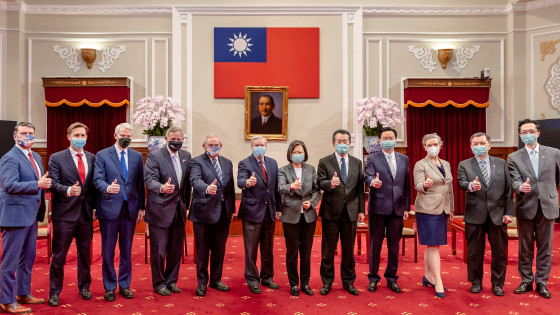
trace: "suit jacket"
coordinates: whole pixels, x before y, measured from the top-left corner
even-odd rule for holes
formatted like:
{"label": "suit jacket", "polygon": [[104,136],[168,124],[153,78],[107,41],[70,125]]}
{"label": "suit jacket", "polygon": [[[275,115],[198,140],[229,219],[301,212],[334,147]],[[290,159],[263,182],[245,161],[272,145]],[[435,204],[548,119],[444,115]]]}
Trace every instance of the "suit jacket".
{"label": "suit jacket", "polygon": [[[180,167],[182,171],[180,179],[178,178],[167,146],[152,152],[148,156],[145,163],[144,176],[145,183],[148,190],[145,219],[148,224],[163,228],[167,228],[171,226],[177,210],[178,203],[180,204],[182,225],[186,225],[186,216],[191,194],[191,185],[189,179],[189,163],[191,159],[191,155],[188,151],[182,150],[178,150]],[[175,190],[171,193],[160,193],[160,189],[162,185],[168,182],[171,177],[171,184],[175,185]]]}
{"label": "suit jacket", "polygon": [[[264,175],[257,159],[252,155],[239,162],[238,167],[237,185],[242,191],[241,205],[238,214],[238,218],[247,221],[261,223],[268,208],[268,213],[274,223],[276,215],[275,212],[282,212],[282,200],[278,188],[278,169],[277,162],[273,159],[269,157],[264,157],[265,165],[267,173],[268,181],[265,181]],[[256,185],[248,188],[246,186],[246,182],[251,176],[254,172],[257,179]]]}
{"label": "suit jacket", "polygon": [[[443,165],[446,175],[445,179],[434,162],[427,156],[423,159],[418,161],[415,165],[413,173],[415,188],[418,192],[415,202],[415,212],[438,215],[444,212],[447,214],[454,212],[453,180],[450,165],[447,161],[440,159],[441,164]],[[425,191],[423,185],[428,173],[433,181],[432,187]]]}
{"label": "suit jacket", "polygon": [[[41,221],[44,219],[45,211],[45,190],[37,188],[39,179],[28,157],[15,145],[13,148],[0,159],[0,181],[1,185],[0,194],[0,227],[22,227],[31,226],[36,220]],[[33,157],[39,166],[42,175],[44,175],[42,160],[39,154],[32,152]]]}
{"label": "suit jacket", "polygon": [[264,126],[262,124],[262,120],[261,115],[251,120],[251,127],[250,134],[282,134],[282,119],[278,118],[273,113],[269,118]]}
{"label": "suit jacket", "polygon": [[[536,215],[539,201],[544,215],[546,219],[550,220],[558,218],[559,214],[558,191],[560,187],[560,150],[550,147],[539,145],[540,149],[539,153],[538,178],[534,172],[529,155],[525,147],[524,147],[508,156],[508,164],[513,188],[515,192],[515,208],[516,216],[521,219],[530,220],[534,219]],[[527,193],[520,193],[519,190],[521,185],[526,181],[528,177],[530,180],[531,192]]]}
{"label": "suit jacket", "polygon": [[335,153],[320,159],[317,172],[317,179],[319,187],[324,191],[319,216],[328,220],[337,220],[340,216],[345,206],[346,206],[351,221],[357,221],[358,213],[365,213],[365,204],[364,177],[362,163],[359,159],[349,155],[347,182],[343,182],[340,177],[340,184],[332,190],[331,185],[331,180],[335,172],[340,176],[341,172]]}
{"label": "suit jacket", "polygon": [[[82,183],[78,170],[72,156],[70,149],[68,149],[52,154],[49,160],[48,168],[49,176],[52,180],[52,187],[49,189],[52,194],[52,219],[64,221],[77,221],[84,201],[88,219],[93,219],[93,211],[96,207],[97,199],[97,191],[93,185],[93,179],[95,155],[84,150],[83,153],[86,157],[88,169],[84,183]],[[68,188],[74,185],[77,181],[80,185],[82,193],[78,196],[73,196],[67,197]]]}
{"label": "suit jacket", "polygon": [[[457,177],[461,189],[465,191],[466,203],[464,213],[464,222],[471,224],[484,224],[489,214],[494,225],[501,226],[503,223],[503,216],[506,215],[514,216],[514,209],[511,184],[509,171],[507,163],[502,159],[490,156],[490,180],[488,184],[484,181],[484,177],[480,168],[477,158],[473,157],[459,163]],[[478,191],[469,192],[469,185],[477,176],[482,188]]]}
{"label": "suit jacket", "polygon": [[286,223],[296,224],[300,221],[303,202],[310,201],[312,206],[308,209],[303,209],[304,216],[307,223],[313,222],[317,220],[317,214],[316,207],[320,199],[320,191],[317,182],[317,177],[315,167],[306,163],[302,163],[302,177],[300,180],[302,184],[301,189],[290,191],[290,185],[296,181],[297,177],[292,164],[290,163],[279,169],[279,190],[283,197],[283,208],[281,220]]}
{"label": "suit jacket", "polygon": [[[145,209],[145,191],[143,179],[143,161],[142,154],[136,151],[131,148],[127,148],[128,154],[128,163],[127,178],[124,178],[124,174],[114,145],[98,152],[94,164],[94,183],[95,187],[98,191],[98,195],[96,216],[101,219],[112,220],[116,219],[120,212],[126,192],[130,219],[134,219],[138,216],[138,211]],[[109,185],[113,183],[115,179],[120,186],[119,194],[107,194],[107,189]]]}
{"label": "suit jacket", "polygon": [[[403,216],[405,211],[410,211],[411,198],[410,194],[411,190],[408,157],[398,152],[394,152],[396,160],[397,167],[395,179],[393,179],[389,165],[382,150],[372,155],[368,156],[365,177],[365,184],[370,187],[369,195],[368,212],[383,215],[389,215],[394,211],[396,215]],[[370,186],[377,173],[379,174],[379,178],[382,183],[381,187],[377,188]]]}
{"label": "suit jacket", "polygon": [[[230,223],[235,209],[235,183],[233,177],[233,165],[230,160],[222,156],[218,156],[218,160],[223,178],[223,182],[221,182],[209,156],[205,152],[191,160],[190,167],[190,180],[193,187],[193,198],[189,214],[189,220],[199,223],[208,224],[214,224],[218,222],[220,218],[222,209],[222,197],[226,207],[227,218]],[[207,187],[216,179],[217,192],[214,196],[206,193]]]}

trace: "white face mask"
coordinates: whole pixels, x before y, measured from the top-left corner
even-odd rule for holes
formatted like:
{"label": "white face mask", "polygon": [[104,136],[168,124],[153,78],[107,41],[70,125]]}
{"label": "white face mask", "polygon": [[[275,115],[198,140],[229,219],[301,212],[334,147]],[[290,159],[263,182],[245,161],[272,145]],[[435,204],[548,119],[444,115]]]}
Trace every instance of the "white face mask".
{"label": "white face mask", "polygon": [[429,148],[428,148],[427,152],[430,156],[434,157],[438,156],[439,152],[440,152],[440,148],[438,147],[433,146]]}

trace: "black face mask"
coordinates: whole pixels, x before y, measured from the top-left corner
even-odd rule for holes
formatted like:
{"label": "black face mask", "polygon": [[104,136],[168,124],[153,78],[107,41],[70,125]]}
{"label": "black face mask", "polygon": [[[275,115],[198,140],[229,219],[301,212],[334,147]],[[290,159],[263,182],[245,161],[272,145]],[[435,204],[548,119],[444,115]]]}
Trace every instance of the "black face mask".
{"label": "black face mask", "polygon": [[183,142],[181,141],[169,141],[168,145],[171,150],[176,152],[182,148]]}
{"label": "black face mask", "polygon": [[122,137],[124,138],[119,138],[118,141],[119,146],[123,148],[123,149],[128,147],[131,142],[131,139],[126,137]]}

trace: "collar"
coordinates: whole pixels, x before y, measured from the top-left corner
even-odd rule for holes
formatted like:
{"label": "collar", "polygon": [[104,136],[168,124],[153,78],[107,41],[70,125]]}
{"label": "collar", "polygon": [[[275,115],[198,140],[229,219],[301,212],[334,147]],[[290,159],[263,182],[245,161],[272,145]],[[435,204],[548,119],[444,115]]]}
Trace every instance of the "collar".
{"label": "collar", "polygon": [[[337,160],[338,163],[341,163],[341,161],[343,158],[344,157],[341,157],[335,150],[335,156]],[[348,153],[347,153],[344,158],[345,160],[345,162],[349,162],[348,161],[348,155],[349,157]],[[347,164],[349,163],[345,163]]]}
{"label": "collar", "polygon": [[175,152],[175,153],[167,147],[167,149],[172,159],[174,155],[178,155],[176,156],[179,157],[179,151]]}
{"label": "collar", "polygon": [[[253,156],[256,160],[259,165],[260,165],[260,161],[262,161],[260,160],[255,156],[253,154]],[[263,163],[266,164],[265,160],[265,156],[264,155],[262,159]],[[211,157],[208,158],[212,159]]]}
{"label": "collar", "polygon": [[265,123],[267,122],[272,115],[272,114],[268,116],[265,116],[267,117],[261,115],[262,122]]}
{"label": "collar", "polygon": [[83,149],[82,152],[74,151],[76,150],[72,149],[71,145],[69,148],[69,150],[72,156],[75,156],[80,153],[84,155],[82,156],[85,156],[85,152]]}
{"label": "collar", "polygon": [[386,158],[389,158],[387,157],[391,156],[395,157],[395,151],[393,150],[394,151],[390,154],[386,152],[383,150],[381,150]]}
{"label": "collar", "polygon": [[[538,142],[537,145],[534,150],[536,151],[537,155],[539,154],[540,150],[540,145]],[[527,152],[529,155],[530,157],[530,155],[533,150],[533,149],[528,148],[530,147],[525,146],[525,148],[527,151]]]}
{"label": "collar", "polygon": [[478,163],[483,162],[488,163],[486,164],[490,164],[490,155],[488,154],[485,159],[481,160],[483,159],[479,159],[476,155],[475,157]]}
{"label": "collar", "polygon": [[17,148],[21,150],[23,154],[27,157],[30,152],[32,152],[30,147],[29,150],[20,146],[20,145],[16,143]]}
{"label": "collar", "polygon": [[114,146],[119,157],[120,159],[121,153],[121,152],[125,152],[125,155],[128,156],[128,154],[127,149],[129,148],[126,148],[123,150],[122,151],[116,143]]}

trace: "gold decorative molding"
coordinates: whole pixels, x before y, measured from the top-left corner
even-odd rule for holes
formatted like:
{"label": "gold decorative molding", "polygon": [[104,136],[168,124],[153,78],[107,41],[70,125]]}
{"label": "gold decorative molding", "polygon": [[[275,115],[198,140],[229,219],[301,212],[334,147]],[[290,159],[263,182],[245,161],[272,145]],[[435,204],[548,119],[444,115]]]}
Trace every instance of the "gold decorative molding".
{"label": "gold decorative molding", "polygon": [[130,80],[126,77],[97,78],[87,77],[55,77],[47,78],[43,77],[43,87],[73,87],[96,86],[123,86],[130,87]]}
{"label": "gold decorative molding", "polygon": [[407,78],[404,82],[404,88],[417,87],[428,88],[432,87],[437,88],[490,88],[492,79],[472,78]]}
{"label": "gold decorative molding", "polygon": [[541,42],[540,47],[541,57],[541,61],[544,61],[546,55],[549,54],[553,55],[556,51],[555,45],[560,42],[560,39],[559,39],[555,41],[549,41]]}

